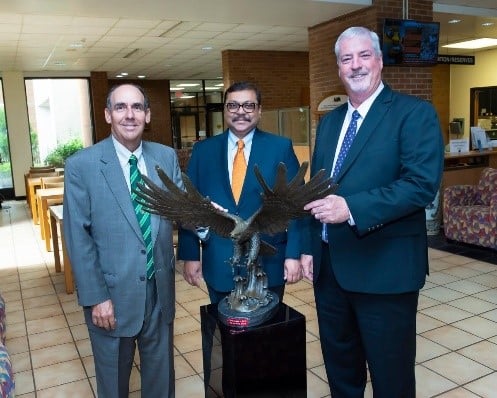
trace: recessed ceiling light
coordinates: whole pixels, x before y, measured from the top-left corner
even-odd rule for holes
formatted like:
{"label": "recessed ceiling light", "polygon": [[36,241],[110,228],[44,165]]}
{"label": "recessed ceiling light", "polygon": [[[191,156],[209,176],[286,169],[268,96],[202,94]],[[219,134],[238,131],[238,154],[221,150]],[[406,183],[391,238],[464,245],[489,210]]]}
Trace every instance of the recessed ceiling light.
{"label": "recessed ceiling light", "polygon": [[459,19],[452,19],[447,22],[450,24],[455,24],[461,22],[461,20]]}
{"label": "recessed ceiling light", "polygon": [[78,48],[82,48],[84,47],[84,43],[82,42],[74,42],[69,44],[69,48],[77,49]]}
{"label": "recessed ceiling light", "polygon": [[477,39],[450,44],[445,45],[441,46],[445,48],[470,49],[479,49],[488,47],[497,46],[497,39],[487,38],[479,38],[481,39]]}
{"label": "recessed ceiling light", "polygon": [[120,74],[123,76],[128,76],[128,73],[126,72],[121,72]]}
{"label": "recessed ceiling light", "polygon": [[144,75],[138,75],[137,78],[140,79],[144,79],[147,77]]}
{"label": "recessed ceiling light", "polygon": [[207,51],[209,51],[213,49],[213,47],[211,46],[206,46],[202,47],[202,50]]}
{"label": "recessed ceiling light", "polygon": [[123,77],[122,74],[119,74],[114,77],[118,78],[122,78]]}
{"label": "recessed ceiling light", "polygon": [[486,27],[494,25],[494,23],[492,22],[486,22],[481,24],[483,25],[481,26],[485,26]]}

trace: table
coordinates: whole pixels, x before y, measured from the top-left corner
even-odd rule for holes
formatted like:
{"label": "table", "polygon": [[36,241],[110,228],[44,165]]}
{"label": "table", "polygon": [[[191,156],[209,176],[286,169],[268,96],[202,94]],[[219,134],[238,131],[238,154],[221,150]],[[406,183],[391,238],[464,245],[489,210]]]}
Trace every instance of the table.
{"label": "table", "polygon": [[38,209],[39,218],[40,226],[41,238],[45,240],[46,251],[51,251],[51,233],[49,227],[49,219],[48,212],[49,200],[51,204],[61,204],[63,200],[64,188],[56,188],[38,189],[36,192],[36,198]]}
{"label": "table", "polygon": [[60,229],[61,242],[62,248],[62,262],[64,266],[65,285],[66,293],[70,294],[74,292],[74,284],[70,260],[67,254],[64,237],[63,228],[63,205],[54,205],[49,207],[51,223],[51,228],[56,272],[61,272],[61,264],[58,239],[58,229]]}
{"label": "table", "polygon": [[229,398],[275,397],[282,398],[303,398],[307,397],[306,368],[306,341],[305,316],[281,302],[274,317],[262,324],[246,329],[229,328],[218,319],[217,305],[200,306],[203,358],[205,398],[223,396]]}

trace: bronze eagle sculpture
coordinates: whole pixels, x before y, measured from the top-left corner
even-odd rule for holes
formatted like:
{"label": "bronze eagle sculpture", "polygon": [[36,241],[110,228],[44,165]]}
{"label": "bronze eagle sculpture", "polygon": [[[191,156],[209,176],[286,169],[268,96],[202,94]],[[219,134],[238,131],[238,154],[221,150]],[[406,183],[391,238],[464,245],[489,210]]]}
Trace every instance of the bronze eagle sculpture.
{"label": "bronze eagle sculpture", "polygon": [[170,220],[175,221],[185,228],[207,227],[222,237],[230,238],[234,245],[234,253],[231,260],[231,264],[240,264],[243,254],[247,254],[247,266],[256,261],[260,249],[261,254],[275,254],[275,248],[260,239],[259,233],[273,234],[287,230],[290,220],[306,216],[310,213],[303,209],[305,204],[333,193],[337,189],[337,184],[332,184],[329,178],[325,178],[325,170],[318,171],[306,184],[304,179],[308,166],[308,162],[303,162],[294,178],[287,183],[287,169],[284,163],[279,163],[274,188],[270,188],[264,179],[257,165],[253,169],[263,191],[261,193],[263,200],[262,206],[247,220],[235,215],[215,208],[208,197],[202,196],[194,186],[186,174],[182,173],[185,190],[178,188],[159,166],[155,166],[157,173],[167,189],[165,190],[155,184],[147,177],[143,176],[144,184],[139,184],[139,188],[135,191],[145,211],[162,216]]}

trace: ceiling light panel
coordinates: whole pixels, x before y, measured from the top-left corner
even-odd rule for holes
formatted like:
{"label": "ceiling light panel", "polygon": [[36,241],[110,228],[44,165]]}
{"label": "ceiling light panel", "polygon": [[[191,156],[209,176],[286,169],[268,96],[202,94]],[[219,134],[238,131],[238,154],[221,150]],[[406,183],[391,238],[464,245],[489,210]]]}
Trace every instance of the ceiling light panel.
{"label": "ceiling light panel", "polygon": [[480,38],[482,39],[477,39],[465,41],[457,43],[449,44],[441,46],[445,48],[470,49],[478,49],[490,47],[497,46],[497,39],[487,38]]}

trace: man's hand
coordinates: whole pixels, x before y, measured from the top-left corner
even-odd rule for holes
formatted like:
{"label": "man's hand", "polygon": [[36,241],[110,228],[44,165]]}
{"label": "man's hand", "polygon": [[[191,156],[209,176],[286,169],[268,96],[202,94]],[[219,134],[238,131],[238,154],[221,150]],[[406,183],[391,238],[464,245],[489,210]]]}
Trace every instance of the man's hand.
{"label": "man's hand", "polygon": [[115,329],[116,325],[116,320],[113,305],[110,299],[98,304],[97,304],[92,307],[92,320],[93,324],[108,331]]}
{"label": "man's hand", "polygon": [[295,259],[287,258],[284,263],[284,279],[285,279],[287,283],[293,283],[298,282],[301,278],[302,280],[302,269],[301,264],[299,259]]}
{"label": "man's hand", "polygon": [[301,256],[301,262],[303,271],[303,275],[304,277],[312,282],[313,280],[313,255],[303,254]]}
{"label": "man's hand", "polygon": [[184,261],[184,265],[183,274],[184,278],[190,285],[199,287],[202,280],[203,279],[202,274],[202,269],[200,261]]}
{"label": "man's hand", "polygon": [[350,217],[350,212],[347,203],[343,197],[335,195],[327,195],[325,198],[313,201],[304,206],[304,210],[310,210],[312,215],[314,215],[315,219],[323,223],[334,224],[348,221]]}

